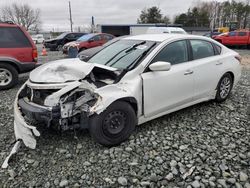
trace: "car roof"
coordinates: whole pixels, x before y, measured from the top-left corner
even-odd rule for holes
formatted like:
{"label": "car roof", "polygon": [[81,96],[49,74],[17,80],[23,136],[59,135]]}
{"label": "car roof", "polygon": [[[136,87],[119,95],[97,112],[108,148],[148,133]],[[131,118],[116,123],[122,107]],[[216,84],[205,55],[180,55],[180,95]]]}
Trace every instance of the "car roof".
{"label": "car roof", "polygon": [[0,27],[20,27],[18,25],[14,24],[12,24],[0,22]]}
{"label": "car roof", "polygon": [[208,40],[207,37],[194,35],[182,34],[142,34],[144,35],[140,35],[130,36],[123,39],[121,40],[140,40],[151,41],[162,42],[171,39],[202,39]]}

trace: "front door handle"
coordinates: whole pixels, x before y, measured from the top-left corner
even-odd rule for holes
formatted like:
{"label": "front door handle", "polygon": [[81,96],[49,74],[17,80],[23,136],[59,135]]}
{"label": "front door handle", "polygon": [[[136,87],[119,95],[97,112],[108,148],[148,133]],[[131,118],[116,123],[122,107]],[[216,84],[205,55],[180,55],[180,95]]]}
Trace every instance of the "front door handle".
{"label": "front door handle", "polygon": [[184,75],[188,75],[193,74],[193,71],[191,70],[187,70],[184,74]]}

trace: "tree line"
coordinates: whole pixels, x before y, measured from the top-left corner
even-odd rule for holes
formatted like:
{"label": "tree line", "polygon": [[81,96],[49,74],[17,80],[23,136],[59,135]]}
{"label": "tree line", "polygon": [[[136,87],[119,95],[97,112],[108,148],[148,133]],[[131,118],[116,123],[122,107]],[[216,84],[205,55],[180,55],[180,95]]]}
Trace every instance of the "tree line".
{"label": "tree line", "polygon": [[[182,13],[176,16],[173,21],[174,24],[181,24],[187,27],[209,27],[212,29],[222,27],[229,27],[233,24],[236,29],[241,28],[250,28],[250,0],[246,0],[238,2],[234,0],[228,0],[223,2],[219,2],[215,0],[210,2],[204,1],[197,1],[194,6],[188,9],[186,13]],[[169,24],[170,22],[169,17],[163,15],[159,7],[152,6],[154,7],[142,10],[140,15],[136,23],[162,23]]]}
{"label": "tree line", "polygon": [[249,0],[237,2],[234,0],[230,1],[226,1],[222,2],[215,1],[209,2],[197,2],[195,6],[191,8],[186,12],[176,16],[174,20],[174,23],[183,24],[183,26],[197,26],[204,27],[202,26],[214,28],[229,26],[232,24],[234,24],[236,28],[246,28],[250,27],[250,7]]}

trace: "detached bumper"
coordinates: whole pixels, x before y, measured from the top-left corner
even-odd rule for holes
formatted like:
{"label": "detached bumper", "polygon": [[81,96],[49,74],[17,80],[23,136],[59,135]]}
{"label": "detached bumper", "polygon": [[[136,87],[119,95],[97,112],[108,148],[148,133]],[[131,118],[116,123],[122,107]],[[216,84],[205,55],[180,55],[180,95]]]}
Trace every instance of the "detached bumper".
{"label": "detached bumper", "polygon": [[19,139],[23,141],[25,145],[26,146],[32,149],[35,149],[36,147],[36,140],[34,136],[40,136],[40,134],[36,127],[28,125],[25,121],[23,116],[22,115],[21,111],[19,109],[17,99],[16,99],[14,103],[14,129],[16,140],[20,140]]}
{"label": "detached bumper", "polygon": [[[8,166],[9,159],[19,150],[21,143],[22,140],[26,147],[28,147],[32,149],[35,149],[36,147],[36,141],[35,136],[40,136],[40,134],[36,127],[28,125],[25,121],[20,110],[19,110],[17,98],[16,98],[14,102],[14,131],[16,139],[16,142],[13,147],[10,153],[6,158],[2,165],[2,168],[7,168]],[[20,92],[20,90],[19,89],[18,96]],[[22,90],[24,86],[20,89]]]}

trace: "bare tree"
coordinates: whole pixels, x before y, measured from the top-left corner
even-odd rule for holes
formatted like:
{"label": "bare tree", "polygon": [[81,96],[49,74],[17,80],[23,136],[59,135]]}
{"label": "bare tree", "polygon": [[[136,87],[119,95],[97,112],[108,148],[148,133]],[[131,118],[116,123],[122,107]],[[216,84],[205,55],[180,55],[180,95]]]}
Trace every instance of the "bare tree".
{"label": "bare tree", "polygon": [[40,18],[40,10],[38,9],[33,9],[27,4],[20,4],[14,3],[10,6],[6,6],[1,8],[0,15],[2,20],[7,21],[11,21],[20,25],[26,28],[26,30],[38,30],[41,23]]}

